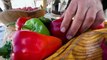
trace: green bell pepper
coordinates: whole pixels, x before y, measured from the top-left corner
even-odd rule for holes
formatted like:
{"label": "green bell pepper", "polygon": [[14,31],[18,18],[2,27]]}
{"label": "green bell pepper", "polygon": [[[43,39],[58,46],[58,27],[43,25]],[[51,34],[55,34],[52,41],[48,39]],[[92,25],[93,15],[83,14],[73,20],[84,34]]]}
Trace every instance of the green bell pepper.
{"label": "green bell pepper", "polygon": [[51,20],[47,18],[43,17],[39,17],[40,21],[48,28],[50,27]]}
{"label": "green bell pepper", "polygon": [[39,17],[39,18],[43,23],[47,25],[47,24],[51,22],[51,20],[47,18],[43,17]]}
{"label": "green bell pepper", "polygon": [[28,30],[36,32],[47,35],[50,35],[50,33],[46,26],[37,18],[33,18],[25,22],[24,26],[21,28],[24,30]]}

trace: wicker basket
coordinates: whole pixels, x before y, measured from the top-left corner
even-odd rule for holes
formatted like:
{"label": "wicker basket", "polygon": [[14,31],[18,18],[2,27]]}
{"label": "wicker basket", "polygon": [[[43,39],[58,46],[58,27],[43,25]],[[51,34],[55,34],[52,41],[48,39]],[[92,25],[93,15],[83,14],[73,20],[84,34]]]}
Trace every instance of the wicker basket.
{"label": "wicker basket", "polygon": [[105,28],[107,28],[107,20],[105,23]]}
{"label": "wicker basket", "polygon": [[[83,33],[76,37],[72,39],[67,43],[64,45],[54,53],[50,56],[45,59],[46,60],[103,60],[103,54],[106,55],[107,53],[104,54],[104,53],[101,47],[102,40],[105,38],[106,41],[107,37],[107,28],[103,28],[105,29],[100,29],[87,32]],[[104,49],[106,49],[105,47]]]}
{"label": "wicker basket", "polygon": [[31,18],[35,17],[39,17],[44,16],[45,12],[44,10],[39,10],[31,11],[27,12],[29,11],[17,10],[6,10],[8,11],[1,12],[0,15],[0,21],[6,25],[11,22],[14,22],[18,19],[16,18],[23,17],[31,17]]}

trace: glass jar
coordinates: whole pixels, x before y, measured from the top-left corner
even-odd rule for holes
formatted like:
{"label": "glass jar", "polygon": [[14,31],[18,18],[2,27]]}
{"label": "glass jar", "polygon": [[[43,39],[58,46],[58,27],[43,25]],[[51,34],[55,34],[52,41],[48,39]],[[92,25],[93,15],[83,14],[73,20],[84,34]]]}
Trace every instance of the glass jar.
{"label": "glass jar", "polygon": [[50,6],[51,4],[51,9],[52,13],[56,14],[60,14],[64,12],[65,11],[68,4],[68,1],[70,0],[53,0],[52,2],[51,0]]}

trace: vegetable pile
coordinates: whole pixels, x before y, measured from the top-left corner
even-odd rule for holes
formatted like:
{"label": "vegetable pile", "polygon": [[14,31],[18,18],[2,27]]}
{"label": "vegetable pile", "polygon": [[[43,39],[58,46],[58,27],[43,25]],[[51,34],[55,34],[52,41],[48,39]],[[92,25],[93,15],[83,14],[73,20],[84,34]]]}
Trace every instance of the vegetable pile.
{"label": "vegetable pile", "polygon": [[20,10],[29,11],[38,10],[38,8],[26,7],[22,7],[24,8],[17,8],[13,10]]}
{"label": "vegetable pile", "polygon": [[[36,18],[24,17],[19,17],[16,22],[15,27],[16,25],[16,32],[13,34],[12,39],[12,43],[11,41],[7,41],[7,42],[4,46],[0,48],[0,56],[1,56],[7,59],[16,60],[42,60],[48,57],[58,50],[62,45],[66,44],[69,40],[67,40],[66,36],[66,32],[64,33],[63,34],[60,30],[60,26],[63,20],[63,18],[60,18],[55,20],[51,20],[47,18],[43,17]],[[104,28],[104,23],[102,23],[98,26],[89,28],[92,30],[96,29],[100,29]],[[106,47],[103,47],[107,49],[107,45]],[[105,43],[101,43],[104,44],[105,46]],[[80,33],[82,32],[77,32]]]}

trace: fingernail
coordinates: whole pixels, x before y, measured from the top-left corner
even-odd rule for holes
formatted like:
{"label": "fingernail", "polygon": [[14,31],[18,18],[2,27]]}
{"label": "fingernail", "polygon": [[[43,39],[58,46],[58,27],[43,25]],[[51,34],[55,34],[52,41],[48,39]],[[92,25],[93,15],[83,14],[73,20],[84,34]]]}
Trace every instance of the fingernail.
{"label": "fingernail", "polygon": [[60,31],[63,32],[65,32],[65,28],[63,26]]}
{"label": "fingernail", "polygon": [[71,35],[67,35],[67,39],[71,39],[73,37]]}

